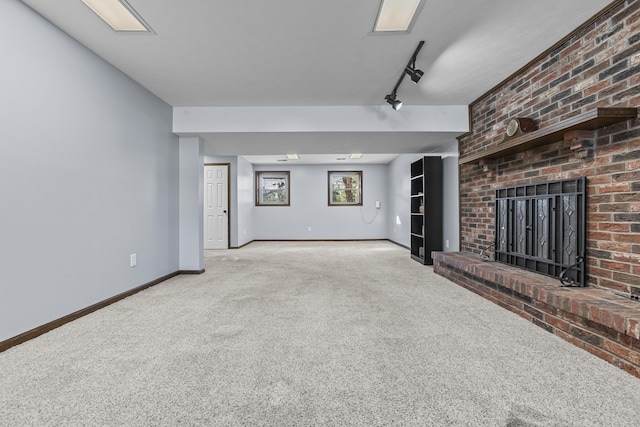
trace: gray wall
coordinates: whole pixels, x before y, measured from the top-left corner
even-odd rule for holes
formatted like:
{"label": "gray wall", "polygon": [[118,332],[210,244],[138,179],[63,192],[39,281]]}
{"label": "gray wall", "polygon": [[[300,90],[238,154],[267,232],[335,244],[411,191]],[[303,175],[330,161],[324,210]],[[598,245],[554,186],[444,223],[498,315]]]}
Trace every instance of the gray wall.
{"label": "gray wall", "polygon": [[197,136],[180,136],[179,141],[179,265],[179,270],[196,272],[204,270],[204,234],[203,230],[204,216],[204,153],[202,140]]}
{"label": "gray wall", "polygon": [[241,246],[254,240],[254,216],[255,212],[254,199],[254,173],[253,166],[249,161],[242,157],[238,157],[237,162],[237,211],[238,217],[237,242],[237,246]]}
{"label": "gray wall", "polygon": [[[415,154],[399,156],[388,165],[295,165],[253,165],[242,157],[205,157],[205,162],[231,163],[231,247],[241,246],[253,240],[352,239],[389,239],[405,247],[410,245],[409,209],[410,179],[410,164],[423,156]],[[445,211],[443,229],[443,251],[459,251],[459,215],[458,170],[457,157],[448,156],[443,159],[444,188],[443,203]],[[364,207],[327,207],[327,174],[328,170],[364,170]],[[254,174],[255,170],[289,170],[291,174],[291,207],[255,207],[254,202]],[[380,200],[382,208],[375,214],[375,200]]]}
{"label": "gray wall", "polygon": [[460,236],[459,191],[458,172],[459,168],[457,155],[443,158],[443,208],[444,212],[443,217],[443,250],[446,252],[454,252],[459,251]]}
{"label": "gray wall", "polygon": [[[291,179],[291,207],[255,207],[253,217],[253,235],[256,240],[309,239],[387,239],[387,191],[388,169],[387,165],[289,165],[277,166],[254,165],[254,170],[289,170]],[[328,170],[363,170],[363,206],[328,206]],[[375,200],[381,201],[381,209],[375,209]]]}
{"label": "gray wall", "polygon": [[389,165],[388,195],[390,200],[389,205],[389,221],[387,225],[388,238],[392,241],[406,247],[410,247],[410,196],[411,192],[410,171],[410,167],[411,163],[423,157],[423,155],[409,154],[403,154],[395,158]]}
{"label": "gray wall", "polygon": [[[79,44],[18,1],[3,1],[0,5],[0,51],[3,57],[0,82],[2,135],[0,146],[0,339],[3,340],[178,270],[178,139],[171,133],[172,111],[169,106]],[[128,267],[131,253],[137,253],[137,268]]]}
{"label": "gray wall", "polygon": [[[231,163],[230,204],[230,247],[239,247],[254,240],[375,239],[387,239],[387,193],[388,169],[387,165],[295,165],[253,165],[243,157],[227,156],[205,156],[205,163]],[[363,170],[364,189],[363,207],[327,207],[327,174],[328,170]],[[288,170],[291,174],[291,207],[255,207],[255,178],[254,174],[256,170]],[[382,208],[376,211],[375,200],[380,200]]]}

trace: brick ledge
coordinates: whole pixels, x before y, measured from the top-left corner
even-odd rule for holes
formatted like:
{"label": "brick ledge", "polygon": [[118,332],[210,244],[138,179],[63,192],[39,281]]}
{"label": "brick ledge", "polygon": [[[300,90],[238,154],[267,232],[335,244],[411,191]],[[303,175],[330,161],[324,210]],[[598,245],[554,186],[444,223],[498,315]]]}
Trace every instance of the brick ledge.
{"label": "brick ledge", "polygon": [[640,378],[640,303],[625,298],[605,289],[562,287],[559,280],[500,263],[482,261],[478,255],[459,252],[432,252],[435,272],[511,311],[547,330]]}

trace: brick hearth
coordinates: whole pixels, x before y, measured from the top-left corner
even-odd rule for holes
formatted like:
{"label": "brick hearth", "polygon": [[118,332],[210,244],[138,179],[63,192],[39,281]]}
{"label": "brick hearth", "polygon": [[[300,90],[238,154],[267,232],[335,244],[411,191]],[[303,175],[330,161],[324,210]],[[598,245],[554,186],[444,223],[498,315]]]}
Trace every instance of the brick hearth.
{"label": "brick hearth", "polygon": [[571,343],[640,378],[640,303],[618,295],[608,290],[592,288],[574,288],[562,287],[560,282],[556,279],[499,263],[482,261],[479,256],[462,252],[452,253],[433,252],[434,271],[452,281],[509,310]]}

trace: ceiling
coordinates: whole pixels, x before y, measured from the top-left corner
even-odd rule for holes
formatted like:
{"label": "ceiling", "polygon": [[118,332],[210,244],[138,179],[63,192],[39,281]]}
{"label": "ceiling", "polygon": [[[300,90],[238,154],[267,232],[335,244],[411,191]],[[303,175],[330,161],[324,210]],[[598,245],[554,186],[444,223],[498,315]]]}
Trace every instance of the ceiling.
{"label": "ceiling", "polygon": [[[79,0],[21,0],[26,4],[169,104],[176,107],[365,106],[388,106],[383,99],[393,88],[420,40],[425,41],[415,66],[425,72],[418,86],[405,79],[397,95],[407,105],[467,105],[557,42],[608,5],[608,0],[425,0],[410,32],[402,34],[375,34],[371,32],[379,4],[379,0],[225,0],[127,0],[145,20],[156,34],[116,33]],[[301,138],[283,137],[282,150],[310,155],[328,140],[335,141],[336,154],[355,152],[357,140],[318,133]],[[452,135],[423,133],[419,150],[451,145]],[[397,145],[386,139],[375,147],[376,154],[398,154]],[[221,154],[217,135],[204,135],[208,154]],[[251,151],[252,144],[264,144],[264,134],[253,134],[243,146],[242,151]],[[233,151],[232,141],[224,149]]]}

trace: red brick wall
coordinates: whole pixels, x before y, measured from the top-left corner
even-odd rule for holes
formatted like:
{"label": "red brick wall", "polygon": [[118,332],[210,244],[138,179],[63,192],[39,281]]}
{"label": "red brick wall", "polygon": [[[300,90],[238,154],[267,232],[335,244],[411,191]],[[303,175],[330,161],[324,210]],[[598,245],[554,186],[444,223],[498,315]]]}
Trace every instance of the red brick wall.
{"label": "red brick wall", "polygon": [[[505,157],[490,165],[462,164],[460,170],[461,251],[479,253],[483,247],[492,243],[494,236],[494,197],[496,188],[583,176],[588,176],[588,228],[587,235],[589,284],[640,295],[640,120],[634,118],[598,131],[593,158],[582,159],[563,141]],[[540,129],[599,107],[640,107],[640,0],[629,0],[623,2],[521,73],[475,102],[471,107],[472,132],[460,138],[460,158],[503,142],[505,124],[512,117],[533,117]]]}

